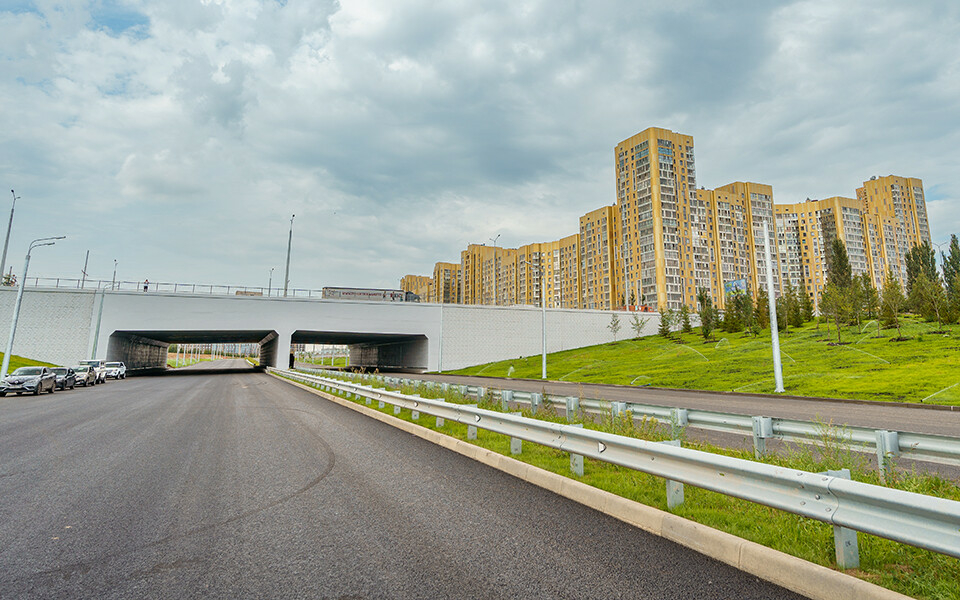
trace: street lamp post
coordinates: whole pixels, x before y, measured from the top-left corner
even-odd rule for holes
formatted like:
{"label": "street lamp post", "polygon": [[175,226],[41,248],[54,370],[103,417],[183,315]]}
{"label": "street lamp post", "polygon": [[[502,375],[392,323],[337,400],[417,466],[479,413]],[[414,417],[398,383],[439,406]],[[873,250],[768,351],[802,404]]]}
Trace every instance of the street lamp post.
{"label": "street lamp post", "polygon": [[541,307],[541,320],[542,364],[542,369],[541,378],[545,380],[547,378],[546,355],[546,341],[545,318],[545,295],[543,285],[543,270],[541,266],[534,265],[526,260],[520,261],[537,270],[539,280]]}
{"label": "street lamp post", "polygon": [[57,236],[37,239],[31,242],[26,255],[24,268],[18,291],[14,309],[8,341],[0,370],[0,379],[6,378],[8,372],[10,359],[12,351],[21,304],[32,250],[37,247],[54,245],[56,240],[65,239],[66,236]]}
{"label": "street lamp post", "polygon": [[117,259],[114,259],[114,267],[112,280],[111,287],[111,291],[115,290],[116,280],[117,267],[118,263]]}
{"label": "street lamp post", "polygon": [[2,256],[0,259],[0,276],[2,276],[5,271],[5,266],[9,241],[11,233],[15,207],[16,202],[19,197],[15,195],[15,191],[11,189],[11,192],[13,196],[13,202],[10,215]]}
{"label": "street lamp post", "polygon": [[271,267],[270,272],[268,284],[268,297],[272,295],[272,278],[275,267]]}
{"label": "street lamp post", "polygon": [[289,233],[285,275],[283,296],[287,297],[289,281],[290,258],[292,245],[292,231],[295,214],[291,216]]}
{"label": "street lamp post", "polygon": [[494,269],[494,284],[493,303],[495,306],[499,304],[498,299],[498,284],[497,249],[497,242],[501,234],[497,234],[494,238],[487,238],[493,243],[494,249],[493,265]]}
{"label": "street lamp post", "polygon": [[764,249],[766,265],[769,318],[771,327],[772,352],[774,365],[775,393],[784,393],[781,357],[777,319],[775,304],[775,293],[773,281],[773,274],[769,232],[767,222],[763,222]]}

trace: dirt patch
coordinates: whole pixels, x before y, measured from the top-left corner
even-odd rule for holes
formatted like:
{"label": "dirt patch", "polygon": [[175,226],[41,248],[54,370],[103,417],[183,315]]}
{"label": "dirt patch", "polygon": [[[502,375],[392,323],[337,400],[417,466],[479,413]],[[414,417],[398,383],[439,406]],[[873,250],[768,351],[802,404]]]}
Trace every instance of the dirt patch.
{"label": "dirt patch", "polygon": [[851,342],[830,342],[826,345],[831,346],[843,346],[851,344]]}
{"label": "dirt patch", "polygon": [[908,341],[914,339],[911,337],[893,337],[895,338],[890,338],[890,340],[888,341],[895,342],[901,342]]}

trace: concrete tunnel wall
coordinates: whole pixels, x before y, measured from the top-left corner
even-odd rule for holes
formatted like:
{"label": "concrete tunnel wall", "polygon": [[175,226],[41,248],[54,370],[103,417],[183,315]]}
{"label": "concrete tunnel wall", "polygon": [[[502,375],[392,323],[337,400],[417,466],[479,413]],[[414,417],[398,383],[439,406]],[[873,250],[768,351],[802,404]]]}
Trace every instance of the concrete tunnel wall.
{"label": "concrete tunnel wall", "polygon": [[[340,301],[300,298],[221,296],[66,289],[34,288],[26,289],[13,354],[67,366],[86,358],[117,358],[129,355],[136,361],[163,364],[156,354],[157,343],[171,343],[167,333],[188,331],[213,333],[243,330],[264,332],[264,337],[247,341],[262,343],[261,360],[264,365],[285,365],[294,336],[307,331],[354,336],[346,344],[352,347],[351,362],[373,368],[398,361],[410,369],[449,370],[492,361],[539,354],[541,343],[541,310],[525,306],[506,307]],[[611,311],[552,309],[545,312],[548,353],[611,341]],[[17,289],[0,286],[0,325],[10,322]],[[660,315],[647,313],[638,316],[646,321],[643,334],[655,333]],[[624,336],[634,334],[630,330],[633,313],[619,313]],[[156,343],[116,338],[110,350],[111,336],[122,331]],[[157,339],[142,333],[159,332]],[[373,341],[384,335],[394,339]],[[273,332],[276,337],[268,339],[267,332]],[[141,344],[155,348],[137,348]],[[213,340],[231,343],[229,339]]]}
{"label": "concrete tunnel wall", "polygon": [[167,360],[168,343],[142,337],[132,333],[116,332],[110,336],[105,360],[112,361],[122,361],[129,370],[166,368]]}

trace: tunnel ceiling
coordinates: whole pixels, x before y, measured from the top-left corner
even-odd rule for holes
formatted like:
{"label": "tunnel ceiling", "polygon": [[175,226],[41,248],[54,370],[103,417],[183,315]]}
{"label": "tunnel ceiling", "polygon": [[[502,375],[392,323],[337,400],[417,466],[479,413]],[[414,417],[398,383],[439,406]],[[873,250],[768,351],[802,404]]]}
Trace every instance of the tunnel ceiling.
{"label": "tunnel ceiling", "polygon": [[292,343],[301,344],[318,344],[341,345],[364,344],[377,344],[400,343],[426,339],[425,335],[397,334],[373,333],[345,332],[324,332],[299,330],[292,335]]}
{"label": "tunnel ceiling", "polygon": [[276,336],[276,332],[271,330],[234,330],[230,331],[216,330],[205,331],[201,330],[181,331],[172,330],[162,331],[151,331],[138,330],[134,331],[118,331],[114,334],[127,334],[134,335],[164,343],[196,344],[263,343]]}

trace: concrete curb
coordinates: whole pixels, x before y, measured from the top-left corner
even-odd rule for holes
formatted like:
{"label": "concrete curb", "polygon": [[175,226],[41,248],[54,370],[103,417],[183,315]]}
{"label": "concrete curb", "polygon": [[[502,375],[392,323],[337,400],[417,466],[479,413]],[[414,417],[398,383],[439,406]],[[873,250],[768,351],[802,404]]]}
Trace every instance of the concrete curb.
{"label": "concrete curb", "polygon": [[435,431],[271,373],[275,377],[330,401],[382,422],[601,512],[650,533],[674,542],[745,572],[815,600],[903,600],[909,597],[835,570],[827,568],[672,514],[619,496]]}

